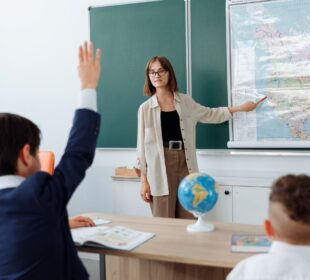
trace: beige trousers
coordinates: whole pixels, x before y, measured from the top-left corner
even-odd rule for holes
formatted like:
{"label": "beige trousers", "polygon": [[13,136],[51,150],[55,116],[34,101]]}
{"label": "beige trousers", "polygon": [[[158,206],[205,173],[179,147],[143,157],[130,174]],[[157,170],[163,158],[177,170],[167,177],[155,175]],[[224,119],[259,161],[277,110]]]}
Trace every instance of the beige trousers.
{"label": "beige trousers", "polygon": [[177,193],[179,184],[184,177],[189,174],[186,162],[184,150],[169,150],[168,148],[164,148],[164,152],[166,168],[168,183],[169,191],[169,195],[161,196],[152,196],[150,206],[154,217],[180,218],[189,219],[194,219],[194,216],[183,208],[179,202]]}

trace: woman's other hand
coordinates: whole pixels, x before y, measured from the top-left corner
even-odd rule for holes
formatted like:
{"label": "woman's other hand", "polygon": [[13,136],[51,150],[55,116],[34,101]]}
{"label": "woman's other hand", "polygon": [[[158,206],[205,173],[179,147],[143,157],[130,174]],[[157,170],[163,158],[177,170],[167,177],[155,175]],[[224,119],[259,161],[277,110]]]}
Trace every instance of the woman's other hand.
{"label": "woman's other hand", "polygon": [[141,174],[141,184],[140,195],[143,200],[148,203],[151,202],[151,191],[150,186],[145,175]]}

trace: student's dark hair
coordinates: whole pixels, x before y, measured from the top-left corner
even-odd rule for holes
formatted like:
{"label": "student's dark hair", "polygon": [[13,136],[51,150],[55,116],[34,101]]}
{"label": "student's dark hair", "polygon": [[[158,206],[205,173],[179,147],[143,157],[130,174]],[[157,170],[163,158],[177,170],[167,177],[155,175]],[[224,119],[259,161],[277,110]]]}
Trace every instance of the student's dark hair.
{"label": "student's dark hair", "polygon": [[31,155],[35,156],[40,144],[40,139],[41,133],[38,127],[34,123],[27,119],[18,115],[7,113],[0,113],[0,176],[7,175],[11,175],[16,174],[17,168],[17,160],[22,147],[26,144],[30,144],[30,151]]}
{"label": "student's dark hair", "polygon": [[270,196],[270,202],[278,202],[282,204],[287,211],[287,213],[292,220],[306,224],[310,225],[310,177],[306,175],[288,175],[281,177],[277,180],[273,184]]}
{"label": "student's dark hair", "polygon": [[146,65],[145,72],[145,82],[143,91],[145,96],[151,96],[156,93],[156,89],[152,84],[149,75],[150,68],[152,63],[156,61],[158,61],[165,70],[168,71],[169,75],[168,86],[171,92],[175,92],[178,91],[178,87],[176,78],[174,70],[171,63],[170,62],[166,57],[160,56],[155,56],[148,61]]}

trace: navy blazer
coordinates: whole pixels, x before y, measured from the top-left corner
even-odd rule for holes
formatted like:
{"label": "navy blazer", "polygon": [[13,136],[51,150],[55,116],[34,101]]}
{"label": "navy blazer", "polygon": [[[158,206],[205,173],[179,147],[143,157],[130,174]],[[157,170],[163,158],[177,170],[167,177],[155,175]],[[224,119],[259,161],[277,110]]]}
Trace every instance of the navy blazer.
{"label": "navy blazer", "polygon": [[67,279],[89,279],[88,274],[79,258],[71,236],[66,208],[67,204],[73,193],[84,177],[87,169],[91,164],[94,158],[96,142],[99,130],[100,114],[87,109],[80,109],[76,111],[65,153],[61,159],[52,176],[44,172],[38,172],[28,178],[15,188],[7,188],[0,190],[0,279],[58,280]]}

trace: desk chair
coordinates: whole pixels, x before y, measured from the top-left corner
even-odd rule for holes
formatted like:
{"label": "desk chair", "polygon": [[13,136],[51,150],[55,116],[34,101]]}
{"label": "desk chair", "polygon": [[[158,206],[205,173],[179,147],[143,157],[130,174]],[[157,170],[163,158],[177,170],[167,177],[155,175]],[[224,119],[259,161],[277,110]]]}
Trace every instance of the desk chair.
{"label": "desk chair", "polygon": [[54,170],[55,157],[53,152],[49,151],[39,151],[39,156],[41,164],[41,171],[44,171],[50,174],[51,175],[53,174]]}

